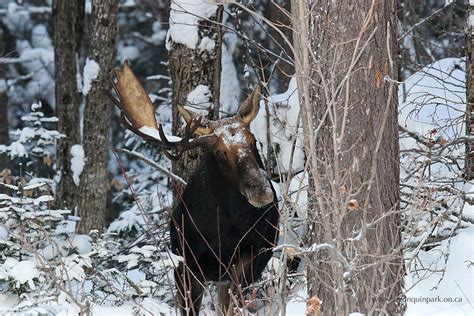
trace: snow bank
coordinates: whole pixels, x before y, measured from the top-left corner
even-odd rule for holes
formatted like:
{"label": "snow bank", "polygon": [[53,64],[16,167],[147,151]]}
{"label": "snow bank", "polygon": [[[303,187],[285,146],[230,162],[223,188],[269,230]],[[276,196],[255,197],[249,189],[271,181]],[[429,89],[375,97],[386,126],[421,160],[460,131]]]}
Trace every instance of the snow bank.
{"label": "snow bank", "polygon": [[[465,109],[465,81],[464,60],[457,58],[445,58],[426,66],[421,70],[411,76],[406,80],[404,88],[400,87],[399,92],[399,124],[410,131],[427,137],[433,129],[437,129],[441,136],[448,140],[464,135],[464,120],[462,119]],[[414,140],[410,138],[400,140],[401,149],[413,148],[416,145]]]}
{"label": "snow bank", "polygon": [[[439,316],[450,315],[472,315],[473,311],[474,295],[474,266],[470,266],[470,262],[474,262],[474,226],[460,231],[456,236],[451,239],[451,245],[448,239],[442,242],[440,246],[434,248],[429,251],[420,251],[417,258],[410,264],[410,271],[405,279],[406,289],[409,289],[406,295],[408,299],[406,316],[425,315]],[[409,301],[421,298],[428,298],[435,300],[439,298],[441,302],[434,301],[429,303],[423,302],[411,302]],[[443,277],[441,272],[444,268],[446,272]],[[440,258],[440,254],[445,254],[444,258]],[[450,300],[453,302],[445,302],[442,300]],[[448,259],[447,262],[442,259]],[[455,299],[460,302],[454,302]]]}

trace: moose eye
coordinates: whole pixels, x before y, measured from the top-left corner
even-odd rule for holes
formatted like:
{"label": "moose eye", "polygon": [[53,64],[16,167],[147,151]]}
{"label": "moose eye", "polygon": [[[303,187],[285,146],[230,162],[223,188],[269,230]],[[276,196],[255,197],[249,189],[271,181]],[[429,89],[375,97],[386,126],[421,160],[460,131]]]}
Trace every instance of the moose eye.
{"label": "moose eye", "polygon": [[217,151],[216,154],[217,159],[220,161],[224,161],[226,160],[226,156],[224,152],[222,151]]}

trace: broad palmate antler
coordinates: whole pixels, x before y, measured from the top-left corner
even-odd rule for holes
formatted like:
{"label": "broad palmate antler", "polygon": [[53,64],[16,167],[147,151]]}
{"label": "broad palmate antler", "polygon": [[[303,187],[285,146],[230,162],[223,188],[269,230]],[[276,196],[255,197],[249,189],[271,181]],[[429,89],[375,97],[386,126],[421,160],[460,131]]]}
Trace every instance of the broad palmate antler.
{"label": "broad palmate antler", "polygon": [[[162,124],[158,124],[155,117],[153,105],[149,97],[129,66],[128,62],[125,60],[123,67],[114,69],[116,80],[110,80],[112,87],[118,97],[114,97],[109,91],[105,92],[115,105],[120,109],[121,123],[128,129],[145,140],[162,146],[167,157],[173,160],[179,159],[183,152],[196,147],[209,146],[215,143],[217,137],[213,134],[205,135],[192,139],[192,135],[198,130],[202,130],[202,116],[194,116],[187,120],[183,138],[178,141],[170,141],[163,131]],[[181,113],[183,108],[179,107]],[[173,153],[167,150],[173,151]]]}

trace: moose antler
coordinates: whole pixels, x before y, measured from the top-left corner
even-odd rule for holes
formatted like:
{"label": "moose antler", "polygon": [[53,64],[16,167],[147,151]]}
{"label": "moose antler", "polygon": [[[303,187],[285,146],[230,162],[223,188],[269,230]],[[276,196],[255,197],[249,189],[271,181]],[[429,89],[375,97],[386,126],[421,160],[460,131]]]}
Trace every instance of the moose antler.
{"label": "moose antler", "polygon": [[[196,147],[208,146],[214,144],[218,137],[212,134],[191,139],[191,137],[201,126],[202,120],[202,116],[193,116],[186,124],[183,138],[178,141],[169,141],[163,130],[162,125],[157,123],[156,120],[152,103],[149,97],[129,66],[126,60],[122,68],[116,68],[114,71],[117,81],[110,80],[112,86],[118,98],[114,97],[110,92],[106,91],[107,95],[120,110],[121,122],[125,127],[145,140],[163,146],[165,155],[170,159],[175,160],[179,159],[183,152]],[[176,153],[174,154],[166,150],[171,150]]]}

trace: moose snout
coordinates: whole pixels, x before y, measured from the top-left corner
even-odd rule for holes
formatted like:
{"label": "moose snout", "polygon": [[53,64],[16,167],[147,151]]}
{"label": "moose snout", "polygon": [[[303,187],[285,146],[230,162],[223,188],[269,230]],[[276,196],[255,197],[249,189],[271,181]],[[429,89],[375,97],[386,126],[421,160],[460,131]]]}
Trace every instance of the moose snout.
{"label": "moose snout", "polygon": [[261,207],[269,204],[273,202],[274,198],[274,193],[273,193],[270,188],[270,192],[266,191],[262,194],[247,196],[249,202],[252,206],[257,207]]}
{"label": "moose snout", "polygon": [[261,207],[268,204],[272,203],[275,197],[270,182],[266,177],[262,179],[258,179],[261,181],[256,181],[257,183],[254,182],[243,190],[246,197],[248,201],[252,206],[257,207]]}

